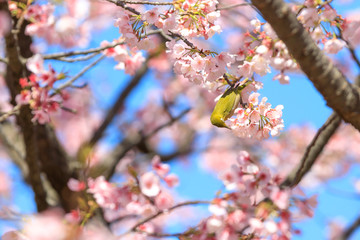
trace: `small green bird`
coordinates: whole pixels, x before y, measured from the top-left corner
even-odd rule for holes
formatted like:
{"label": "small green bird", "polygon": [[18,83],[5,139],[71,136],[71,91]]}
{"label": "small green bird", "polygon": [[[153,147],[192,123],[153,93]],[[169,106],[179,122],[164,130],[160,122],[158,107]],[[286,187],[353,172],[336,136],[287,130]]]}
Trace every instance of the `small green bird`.
{"label": "small green bird", "polygon": [[248,84],[252,82],[252,81],[247,80],[244,84],[231,87],[225,91],[225,93],[221,96],[216,105],[211,115],[210,120],[212,124],[218,127],[221,127],[231,129],[226,125],[225,121],[232,116],[239,103],[241,99],[241,92]]}

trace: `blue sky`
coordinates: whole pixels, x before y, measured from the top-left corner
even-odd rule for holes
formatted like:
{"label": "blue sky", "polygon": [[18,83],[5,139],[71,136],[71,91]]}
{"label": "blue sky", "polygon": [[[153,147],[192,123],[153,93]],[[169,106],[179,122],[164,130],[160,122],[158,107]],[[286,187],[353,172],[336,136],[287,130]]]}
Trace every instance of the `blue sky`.
{"label": "blue sky", "polygon": [[[283,112],[284,120],[287,127],[293,124],[297,124],[310,123],[318,128],[324,123],[332,111],[326,105],[323,99],[317,92],[311,83],[306,78],[296,75],[291,77],[291,83],[288,85],[281,85],[276,81],[272,81],[270,77],[264,80],[264,88],[261,92],[262,96],[266,96],[273,105],[283,104],[285,108]],[[296,239],[326,239],[326,233],[325,228],[328,218],[340,217],[346,224],[351,223],[353,219],[357,217],[360,212],[360,203],[359,198],[351,197],[341,194],[341,191],[350,193],[354,191],[352,184],[352,180],[356,178],[360,178],[360,171],[359,166],[354,166],[346,177],[330,181],[327,185],[315,191],[319,196],[319,206],[313,219],[307,220],[296,225],[303,231],[303,235],[293,238]],[[180,177],[181,183],[177,190],[181,196],[185,196],[190,199],[199,200],[211,199],[222,184],[212,174],[204,172],[198,165],[198,155],[193,155],[188,166],[177,162],[172,162],[172,171],[176,172]],[[84,80],[89,80],[96,93],[96,97],[104,107],[109,106],[116,95],[126,83],[124,74],[118,71],[113,71],[113,62],[107,60],[100,64],[101,71],[94,70],[84,76]],[[35,209],[35,205],[33,199],[33,195],[29,187],[23,184],[17,168],[12,165],[2,164],[0,167],[7,170],[13,181],[14,189],[12,198],[22,213],[32,213]],[[147,89],[154,85],[150,75],[148,75],[136,91],[135,95],[131,95],[131,100],[127,102],[128,106],[137,106],[139,103],[136,96],[140,96],[146,93]],[[353,5],[342,5],[338,4],[341,13],[353,10],[360,7],[360,2],[354,1]],[[105,79],[111,82],[113,92],[109,92],[108,89],[98,88]],[[117,31],[107,31],[103,36],[110,41],[118,36]],[[6,230],[10,223],[3,224],[0,220],[0,235]],[[82,66],[76,66],[72,65],[66,65],[72,67],[72,73],[80,70]],[[360,232],[358,231],[351,239],[360,239]],[[92,41],[91,47],[99,46],[99,41]],[[173,227],[168,231],[176,231],[178,227]],[[57,51],[59,48],[55,48],[51,51]],[[335,7],[338,1],[334,1]]]}

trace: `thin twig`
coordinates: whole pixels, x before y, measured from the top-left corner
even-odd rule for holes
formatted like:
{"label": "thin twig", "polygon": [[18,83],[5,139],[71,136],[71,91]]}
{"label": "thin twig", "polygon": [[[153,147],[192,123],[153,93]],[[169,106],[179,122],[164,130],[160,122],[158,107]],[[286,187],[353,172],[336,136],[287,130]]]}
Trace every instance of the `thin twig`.
{"label": "thin twig", "polygon": [[8,62],[7,58],[0,58],[0,62],[2,62],[6,64],[8,64]]}
{"label": "thin twig", "polygon": [[196,49],[195,45],[183,36],[179,34],[171,32],[172,31],[169,31],[171,35],[173,38],[177,37],[179,38],[190,47],[193,49]]}
{"label": "thin twig", "polygon": [[[102,51],[107,49],[116,47],[116,46],[125,44],[126,43],[122,41],[120,42],[113,43],[103,47],[92,48],[87,50],[75,51],[56,53],[42,55],[43,59],[51,59],[63,61],[68,62],[70,62],[74,59],[67,59],[69,58],[64,59],[64,57],[67,57],[79,55],[85,55],[93,53],[99,53]],[[157,30],[147,31],[146,34],[142,35],[141,38],[152,35],[161,33],[162,29],[155,29]],[[73,61],[78,61],[87,60],[85,56],[84,58],[79,58]],[[5,63],[7,63],[6,59],[3,59]],[[1,62],[1,57],[0,60]]]}
{"label": "thin twig", "polygon": [[133,13],[137,15],[141,15],[142,14],[133,8],[126,6],[124,2],[119,0],[105,0],[112,3],[123,8],[124,9]]}
{"label": "thin twig", "polygon": [[124,0],[120,0],[120,1],[125,3],[128,4],[134,4],[149,5],[173,5],[173,2],[160,2],[144,1],[134,1]]}
{"label": "thin twig", "polygon": [[237,7],[246,6],[252,6],[252,4],[250,3],[238,3],[240,4],[235,4],[227,6],[221,6],[217,7],[217,10],[227,10],[232,9]]}
{"label": "thin twig", "polygon": [[98,53],[104,50],[118,46],[124,44],[124,42],[117,42],[112,44],[106,45],[108,46],[94,48],[86,50],[76,51],[64,52],[60,53],[48,54],[42,56],[44,60],[45,59],[57,59],[59,58],[72,56],[79,55],[84,55],[92,53]]}
{"label": "thin twig", "polygon": [[124,235],[128,234],[128,233],[136,231],[137,228],[145,223],[146,223],[154,219],[163,214],[168,213],[175,209],[186,206],[193,205],[205,204],[209,204],[212,202],[210,201],[190,201],[186,202],[180,203],[168,209],[159,211],[155,214],[148,217],[142,220],[137,223],[132,227],[130,229],[128,232],[124,233]]}
{"label": "thin twig", "polygon": [[102,55],[102,56],[92,63],[87,66],[83,69],[76,75],[72,78],[63,84],[59,86],[60,87],[54,89],[54,93],[50,96],[53,96],[60,91],[65,88],[68,87],[72,86],[73,83],[84,74],[98,63],[105,58],[105,55]]}
{"label": "thin twig", "polygon": [[97,52],[93,53],[93,54],[82,57],[72,58],[67,58],[63,57],[54,59],[55,60],[66,62],[72,63],[74,62],[85,61],[90,59],[98,55],[99,53],[100,55],[100,52]]}
{"label": "thin twig", "polygon": [[132,91],[140,82],[144,75],[147,73],[148,69],[148,62],[150,58],[147,58],[147,59],[137,71],[135,76],[134,76],[126,87],[118,97],[116,101],[111,108],[107,113],[98,129],[94,132],[89,142],[90,146],[94,146],[99,139],[103,136],[103,134],[116,115],[123,105],[127,97]]}
{"label": "thin twig", "polygon": [[19,111],[21,106],[22,105],[18,104],[9,111],[1,115],[0,116],[0,123],[4,121],[9,117],[15,114],[18,114]]}
{"label": "thin twig", "polygon": [[113,159],[110,165],[107,169],[109,171],[102,174],[108,179],[110,179],[115,172],[116,167],[119,162],[126,154],[129,151],[143,141],[153,136],[161,130],[167,127],[172,125],[174,123],[179,120],[188,113],[191,109],[190,108],[183,111],[177,116],[171,119],[167,122],[159,126],[149,133],[148,134],[138,138],[138,139],[126,146],[126,140],[125,140],[119,145],[122,146],[119,150],[115,150],[115,151],[112,158]]}
{"label": "thin twig", "polygon": [[155,233],[157,232],[151,233],[138,230],[136,231],[134,231],[142,234],[143,234],[150,237],[161,238],[177,237],[189,235],[189,232],[188,234],[184,233]]}

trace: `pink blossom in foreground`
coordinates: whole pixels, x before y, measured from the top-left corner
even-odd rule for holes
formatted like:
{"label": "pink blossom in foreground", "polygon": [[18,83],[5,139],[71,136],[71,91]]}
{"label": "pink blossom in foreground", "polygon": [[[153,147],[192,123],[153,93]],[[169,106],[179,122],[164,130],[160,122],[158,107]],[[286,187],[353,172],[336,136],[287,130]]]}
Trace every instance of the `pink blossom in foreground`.
{"label": "pink blossom in foreground", "polygon": [[308,7],[310,8],[306,8],[301,11],[298,17],[298,19],[302,22],[305,27],[312,27],[318,24],[319,18],[318,11],[316,8],[312,8]]}
{"label": "pink blossom in foreground", "polygon": [[170,170],[170,166],[167,164],[162,163],[160,162],[160,158],[159,156],[155,156],[152,160],[152,165],[153,169],[160,177],[164,177],[168,174]]}
{"label": "pink blossom in foreground", "polygon": [[69,189],[76,192],[84,190],[86,187],[85,182],[79,181],[73,178],[70,178],[67,185],[68,185]]}
{"label": "pink blossom in foreground", "polygon": [[64,240],[67,235],[67,228],[64,224],[62,220],[62,216],[55,212],[50,211],[45,213],[33,216],[27,221],[24,227],[23,232],[25,236],[32,240]]}
{"label": "pink blossom in foreground", "polygon": [[150,197],[154,197],[158,195],[160,192],[160,180],[158,176],[151,172],[147,172],[140,177],[140,187],[143,194]]}

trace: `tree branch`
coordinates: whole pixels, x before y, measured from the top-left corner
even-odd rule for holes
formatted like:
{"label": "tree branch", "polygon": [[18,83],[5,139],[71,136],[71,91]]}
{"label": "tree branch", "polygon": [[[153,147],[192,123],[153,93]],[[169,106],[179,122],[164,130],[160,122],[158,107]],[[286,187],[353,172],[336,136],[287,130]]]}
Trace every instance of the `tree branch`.
{"label": "tree branch", "polygon": [[131,7],[126,6],[125,4],[126,3],[120,0],[105,0],[112,3],[123,8],[124,9],[137,15],[141,15],[142,14],[135,9]]}
{"label": "tree branch", "polygon": [[124,44],[124,42],[118,42],[116,43],[110,44],[106,46],[102,47],[99,47],[86,50],[76,51],[65,52],[50,54],[42,55],[43,59],[57,59],[65,57],[80,55],[84,55],[92,53],[99,53],[104,50],[118,46]]}
{"label": "tree branch", "polygon": [[134,140],[125,139],[116,147],[108,158],[103,161],[101,166],[97,166],[91,170],[90,176],[95,177],[102,175],[104,175],[106,179],[110,179],[115,172],[117,165],[120,161],[126,154],[129,151],[133,148],[137,146],[137,145],[153,136],[161,130],[171,125],[179,120],[188,113],[191,109],[186,109],[177,116],[172,118],[167,122],[159,126],[149,133],[147,135],[139,136]]}
{"label": "tree branch", "polygon": [[252,0],[253,5],[261,12],[265,20],[268,21],[281,40],[285,43],[289,51],[301,67],[301,68],[325,99],[328,105],[333,109],[347,122],[351,123],[356,129],[360,130],[360,100],[358,88],[351,85],[342,74],[332,63],[317,46],[310,35],[298,21],[295,14],[291,10],[282,0]]}
{"label": "tree branch", "polygon": [[360,216],[358,216],[352,224],[346,229],[345,230],[340,236],[337,240],[345,240],[349,239],[354,232],[360,227]]}
{"label": "tree branch", "polygon": [[21,105],[18,104],[9,111],[0,115],[0,123],[4,121],[9,117],[13,115],[18,113],[21,106]]}
{"label": "tree branch", "polygon": [[147,73],[148,69],[148,61],[150,60],[150,56],[142,65],[137,71],[135,75],[131,80],[129,83],[118,97],[116,101],[107,113],[101,124],[97,130],[95,130],[89,142],[90,146],[94,146],[97,142],[103,135],[108,126],[112,121],[124,104],[125,101],[128,96],[132,91],[140,82],[145,74]]}
{"label": "tree branch", "polygon": [[[293,187],[297,185],[301,181],[304,176],[311,168],[327,143],[331,137],[339,127],[341,123],[341,118],[334,112],[328,119],[325,123],[318,131],[312,141],[307,148],[300,162],[287,177],[281,185],[282,188],[287,187]],[[354,84],[356,86],[360,86],[360,76],[359,74]]]}
{"label": "tree branch", "polygon": [[128,233],[136,231],[137,228],[145,223],[146,223],[152,220],[165,213],[168,213],[178,208],[191,205],[208,204],[212,203],[210,202],[212,201],[190,201],[186,202],[180,203],[169,208],[170,209],[162,210],[158,211],[157,213],[146,218],[142,220],[137,223],[132,227],[130,229],[127,233],[124,233],[124,235],[128,234]]}
{"label": "tree branch", "polygon": [[[35,200],[38,211],[42,211],[48,209],[48,204],[46,200],[46,192],[42,184],[40,173],[40,168],[38,160],[38,151],[36,141],[36,133],[35,128],[31,120],[32,116],[29,106],[22,106],[20,109],[20,113],[17,117],[17,121],[22,131],[26,150],[25,159],[30,173],[29,176],[29,181],[35,195]],[[25,25],[21,24],[19,31],[14,35],[10,30],[5,37],[5,44],[6,54],[8,61],[5,78],[6,83],[10,91],[12,104],[15,105],[15,96],[20,93],[21,89],[19,84],[19,80],[23,75],[27,74],[26,68],[23,64],[21,60],[25,54],[31,54],[30,50],[31,39],[24,34]],[[11,16],[8,6],[8,1],[0,1],[0,10]],[[17,41],[20,36],[21,40]],[[17,21],[15,18],[15,25]]]}
{"label": "tree branch", "polygon": [[52,96],[54,95],[63,89],[67,87],[69,87],[79,78],[83,75],[89,70],[97,64],[106,57],[104,56],[106,55],[102,55],[101,57],[96,60],[92,63],[85,67],[76,75],[66,82],[61,85],[57,88],[53,89],[54,90],[54,94],[50,95]]}
{"label": "tree branch", "polygon": [[336,129],[340,126],[341,118],[335,113],[333,113],[319,130],[314,138],[307,148],[304,155],[301,160],[299,164],[294,169],[287,177],[281,185],[282,188],[289,187],[294,187],[301,181],[304,176],[311,168],[329,140],[331,136],[335,133]]}
{"label": "tree branch", "polygon": [[54,59],[54,60],[58,60],[59,61],[71,63],[75,62],[84,61],[88,60],[98,55],[99,54],[101,53],[98,52],[97,52],[93,53],[93,54],[81,57],[73,58],[69,58],[63,57]]}

